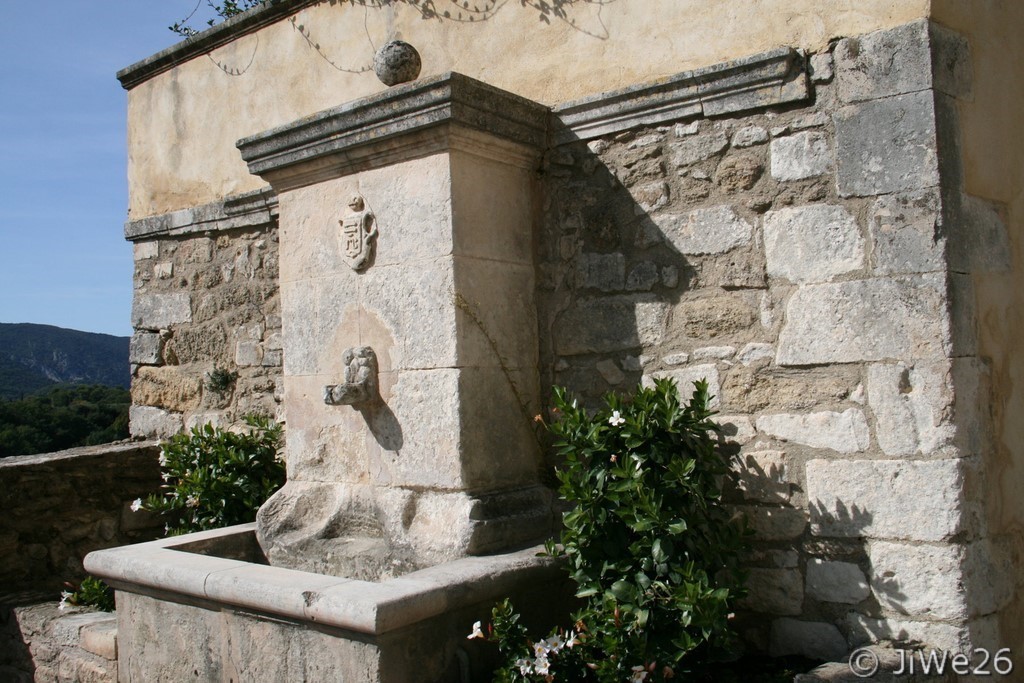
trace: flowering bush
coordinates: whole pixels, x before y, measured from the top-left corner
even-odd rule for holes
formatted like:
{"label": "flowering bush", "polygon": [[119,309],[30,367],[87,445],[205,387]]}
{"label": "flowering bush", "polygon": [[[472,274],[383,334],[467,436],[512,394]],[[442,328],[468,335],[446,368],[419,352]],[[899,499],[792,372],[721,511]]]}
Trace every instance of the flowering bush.
{"label": "flowering bush", "polygon": [[59,606],[59,611],[64,611],[68,605],[81,606],[92,606],[106,612],[114,611],[115,605],[114,592],[106,583],[91,576],[86,576],[77,587],[70,583],[65,583],[66,588],[71,589],[62,591]]}
{"label": "flowering bush", "polygon": [[608,394],[605,408],[590,416],[560,389],[555,389],[554,412],[559,418],[549,426],[564,464],[557,473],[561,497],[575,507],[565,514],[561,543],[578,596],[586,600],[583,608],[573,616],[573,630],[557,629],[546,639],[531,642],[508,601],[495,608],[485,638],[497,643],[506,663],[496,674],[497,681],[595,680],[604,683],[664,681],[682,671],[682,657],[700,648],[707,652],[730,643],[730,603],[743,593],[744,574],[737,563],[745,536],[744,525],[721,504],[721,483],[729,468],[726,459],[717,449],[717,426],[709,420],[707,382],[697,382],[690,402],[683,404],[672,381],[658,380],[653,388],[640,388],[628,399]]}
{"label": "flowering bush", "polygon": [[132,510],[145,509],[166,515],[170,518],[166,530],[169,535],[173,535],[223,527],[253,521],[258,509],[285,481],[285,465],[278,457],[282,431],[280,426],[259,416],[245,416],[245,422],[251,428],[246,434],[226,431],[208,424],[174,436],[161,447],[160,462],[165,493],[150,495],[145,501],[137,500],[132,504]]}

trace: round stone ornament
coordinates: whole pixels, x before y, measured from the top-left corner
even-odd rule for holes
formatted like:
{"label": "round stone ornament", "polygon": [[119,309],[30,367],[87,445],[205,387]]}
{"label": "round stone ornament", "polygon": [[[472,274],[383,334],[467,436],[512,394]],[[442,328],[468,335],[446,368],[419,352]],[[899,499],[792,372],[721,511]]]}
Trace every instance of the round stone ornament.
{"label": "round stone ornament", "polygon": [[376,53],[374,57],[374,70],[379,80],[388,86],[392,86],[411,81],[417,78],[421,69],[421,61],[419,53],[412,45],[400,40],[393,40],[382,46]]}

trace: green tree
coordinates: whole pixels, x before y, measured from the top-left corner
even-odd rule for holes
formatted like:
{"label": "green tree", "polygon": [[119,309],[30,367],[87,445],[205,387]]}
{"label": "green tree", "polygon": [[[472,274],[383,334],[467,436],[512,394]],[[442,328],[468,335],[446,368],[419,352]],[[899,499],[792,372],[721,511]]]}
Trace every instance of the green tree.
{"label": "green tree", "polygon": [[79,446],[103,444],[128,437],[128,412],[131,402],[128,389],[97,385],[60,385],[43,393],[12,401],[0,400],[0,457],[58,451]]}

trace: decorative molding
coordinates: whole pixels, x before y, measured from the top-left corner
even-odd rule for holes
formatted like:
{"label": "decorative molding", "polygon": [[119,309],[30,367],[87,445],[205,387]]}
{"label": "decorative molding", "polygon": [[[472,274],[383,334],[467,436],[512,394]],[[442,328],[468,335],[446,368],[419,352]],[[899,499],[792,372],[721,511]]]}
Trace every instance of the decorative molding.
{"label": "decorative molding", "polygon": [[552,145],[558,145],[577,140],[588,140],[643,126],[656,125],[679,119],[714,116],[807,100],[811,95],[804,55],[792,48],[779,48],[748,57],[677,74],[658,81],[601,94],[557,106],[553,110]]}
{"label": "decorative molding", "polygon": [[137,241],[156,237],[215,232],[244,228],[252,228],[276,225],[278,213],[278,199],[272,189],[266,188],[256,191],[232,196],[219,201],[125,223],[125,238],[130,241]]}
{"label": "decorative molding", "polygon": [[317,4],[324,0],[270,0],[265,4],[251,9],[121,70],[115,74],[124,89],[129,90],[156,76],[196,57],[206,54],[243,36],[257,31],[311,5]]}
{"label": "decorative molding", "polygon": [[499,144],[510,143],[527,156],[539,156],[546,145],[549,114],[547,107],[457,73],[448,73],[398,86],[239,141],[237,145],[251,172],[272,183],[277,190],[293,188],[331,177],[431,154],[450,147],[452,139],[467,130],[485,135]]}

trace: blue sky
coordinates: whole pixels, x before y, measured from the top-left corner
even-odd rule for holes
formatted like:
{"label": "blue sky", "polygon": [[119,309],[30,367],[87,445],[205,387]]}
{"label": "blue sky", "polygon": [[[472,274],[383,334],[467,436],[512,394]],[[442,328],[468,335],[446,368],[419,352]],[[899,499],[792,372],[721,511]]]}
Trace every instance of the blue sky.
{"label": "blue sky", "polygon": [[[126,95],[114,73],[180,40],[166,27],[185,18],[198,4],[193,0],[0,0],[5,19],[0,25],[0,273],[0,322],[30,322],[118,335],[129,335],[132,282],[131,245],[122,238],[127,202],[125,129]],[[192,25],[202,28],[210,14],[201,0]]]}

